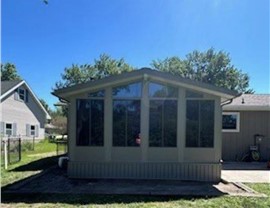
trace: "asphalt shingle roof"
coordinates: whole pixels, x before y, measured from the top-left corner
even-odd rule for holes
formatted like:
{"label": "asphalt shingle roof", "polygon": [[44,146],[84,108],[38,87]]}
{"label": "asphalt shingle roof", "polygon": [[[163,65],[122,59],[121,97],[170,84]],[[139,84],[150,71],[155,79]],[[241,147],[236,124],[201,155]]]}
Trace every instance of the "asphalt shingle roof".
{"label": "asphalt shingle roof", "polygon": [[232,106],[266,106],[270,106],[270,94],[244,94],[239,97],[235,98],[231,104],[228,105]]}
{"label": "asphalt shingle roof", "polygon": [[16,80],[12,81],[1,81],[1,95],[2,95],[7,92],[7,91],[11,89],[15,86],[19,84],[22,80]]}

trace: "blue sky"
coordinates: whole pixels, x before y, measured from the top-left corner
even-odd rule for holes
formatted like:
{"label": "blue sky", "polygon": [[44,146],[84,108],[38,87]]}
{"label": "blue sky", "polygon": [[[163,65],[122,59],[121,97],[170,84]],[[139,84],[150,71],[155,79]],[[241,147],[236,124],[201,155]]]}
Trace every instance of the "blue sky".
{"label": "blue sky", "polygon": [[42,0],[2,0],[1,17],[2,26],[1,45],[1,62],[13,62],[17,67],[19,74],[27,81],[39,98],[45,99],[51,107],[58,100],[50,94],[54,85],[60,78],[60,74],[68,67],[75,63],[81,64],[90,63],[102,53],[106,53],[115,58],[123,58],[130,64],[136,67],[148,66],[153,59],[163,59],[167,57],[176,55],[183,58],[188,53],[196,49],[203,51],[213,46],[216,50],[223,50],[229,53],[233,63],[236,67],[249,74],[250,78],[250,86],[258,93],[270,93],[269,78],[269,0],[263,0],[172,0],[49,0],[49,4],[45,5]]}

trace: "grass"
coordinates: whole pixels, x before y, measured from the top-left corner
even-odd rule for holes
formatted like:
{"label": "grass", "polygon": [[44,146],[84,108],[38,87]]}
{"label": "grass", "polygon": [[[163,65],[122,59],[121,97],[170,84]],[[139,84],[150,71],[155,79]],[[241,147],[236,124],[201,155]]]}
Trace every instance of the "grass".
{"label": "grass", "polygon": [[23,171],[19,171],[18,168],[23,166],[27,167],[27,163],[28,164],[34,161],[38,161],[43,158],[47,158],[49,156],[55,156],[56,154],[56,145],[53,143],[49,143],[47,139],[45,139],[35,144],[35,146],[34,151],[26,151],[22,152],[22,158],[20,162],[9,165],[7,170],[5,170],[3,164],[1,167],[1,187],[5,186],[5,185],[13,183],[17,181],[38,173],[41,172],[44,167],[48,167],[51,163],[52,166],[53,161],[51,160],[47,161],[45,166],[43,167],[41,166],[45,164],[40,164],[40,168],[37,167],[33,168],[29,167],[28,169],[24,169]]}
{"label": "grass", "polygon": [[[270,207],[270,191],[269,184],[246,184],[253,188],[257,191],[266,194],[269,198],[243,197],[221,196],[222,197],[210,198],[206,197],[200,198],[191,198],[167,197],[145,196],[135,196],[113,195],[95,195],[73,194],[53,194],[55,195],[47,194],[39,195],[39,194],[28,196],[10,196],[5,199],[4,203],[9,205],[12,207],[81,207],[118,207],[122,208],[126,207],[130,208],[141,207],[163,207],[167,208],[182,207],[211,207],[236,208],[240,207],[251,208],[255,207],[257,208]],[[7,199],[10,198],[10,201]]]}
{"label": "grass", "polygon": [[[43,194],[19,195],[8,195],[2,196],[2,207],[9,207],[65,207],[118,207],[122,208],[126,207],[131,208],[140,207],[144,208],[153,207],[163,207],[167,208],[182,207],[219,207],[236,208],[240,207],[251,208],[255,207],[258,208],[270,207],[270,184],[245,184],[258,192],[266,194],[269,198],[247,197],[241,197],[223,196],[210,198],[208,197],[195,198],[187,197],[183,198],[177,197],[138,196],[110,195],[97,195],[75,194]],[[1,169],[1,185],[4,186],[15,181],[20,180],[34,174],[36,174],[56,163],[55,157],[47,157],[50,156],[56,155],[56,146],[54,143],[50,143],[46,140],[36,144],[34,151],[24,152],[22,155],[22,161],[13,165],[9,166],[8,170],[3,170],[3,166]]]}

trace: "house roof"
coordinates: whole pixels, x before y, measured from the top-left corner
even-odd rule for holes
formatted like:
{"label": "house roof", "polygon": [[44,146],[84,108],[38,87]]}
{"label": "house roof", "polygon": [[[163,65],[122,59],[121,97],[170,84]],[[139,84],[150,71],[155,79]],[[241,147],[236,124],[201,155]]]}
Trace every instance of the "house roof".
{"label": "house roof", "polygon": [[233,99],[232,103],[229,104],[224,106],[223,109],[226,110],[232,110],[259,111],[270,111],[270,94],[244,94],[240,96],[234,99]]}
{"label": "house roof", "polygon": [[17,85],[21,82],[23,81],[21,80],[14,80],[12,81],[1,81],[1,95],[5,94],[5,93]]}
{"label": "house roof", "polygon": [[157,81],[165,81],[172,84],[184,87],[190,89],[199,91],[218,96],[224,99],[231,99],[237,95],[237,91],[234,91],[223,88],[217,87],[213,85],[177,76],[172,75],[171,73],[154,70],[147,68],[141,68],[143,69],[135,70],[130,72],[126,72],[118,75],[114,75],[98,80],[90,81],[82,84],[78,84],[73,86],[55,90],[52,94],[60,98],[65,99],[73,95],[86,92],[90,90],[98,89],[113,85],[119,85],[126,82],[140,80],[138,79],[143,79]]}
{"label": "house roof", "polygon": [[23,80],[16,80],[12,81],[1,81],[1,94],[0,99],[2,103],[2,100],[19,87],[23,85],[28,89],[30,94],[31,94],[35,101],[39,106],[45,114],[47,119],[51,119],[50,115],[49,114],[40,102],[39,100],[27,83]]}

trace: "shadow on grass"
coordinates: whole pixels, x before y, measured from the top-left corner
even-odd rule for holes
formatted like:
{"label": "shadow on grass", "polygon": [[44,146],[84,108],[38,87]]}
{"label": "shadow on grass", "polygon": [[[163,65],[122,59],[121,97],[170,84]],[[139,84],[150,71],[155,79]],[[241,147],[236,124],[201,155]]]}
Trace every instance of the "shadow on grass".
{"label": "shadow on grass", "polygon": [[48,157],[37,160],[36,160],[25,165],[20,166],[16,168],[9,170],[10,172],[15,171],[15,172],[30,171],[44,170],[47,169],[52,166],[57,164],[57,162],[58,156],[51,156],[53,157]]}
{"label": "shadow on grass", "polygon": [[172,202],[178,200],[186,200],[195,201],[201,199],[217,198],[218,196],[213,197],[203,196],[197,196],[193,197],[185,196],[160,196],[138,195],[113,195],[91,194],[42,194],[38,193],[32,194],[10,194],[4,193],[2,196],[2,202],[7,204],[12,203],[24,203],[28,204],[43,203],[60,203],[74,205],[93,205],[116,204],[124,204],[139,203],[162,202]]}

